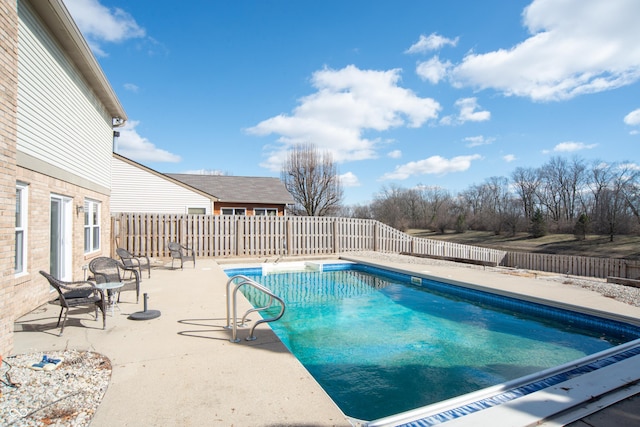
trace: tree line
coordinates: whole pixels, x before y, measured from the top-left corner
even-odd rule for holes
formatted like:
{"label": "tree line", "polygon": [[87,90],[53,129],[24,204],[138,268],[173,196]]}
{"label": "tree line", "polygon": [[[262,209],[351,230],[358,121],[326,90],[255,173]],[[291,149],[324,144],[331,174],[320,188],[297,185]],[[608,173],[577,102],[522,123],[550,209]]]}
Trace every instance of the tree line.
{"label": "tree line", "polygon": [[467,230],[491,231],[497,234],[507,233],[528,232],[537,237],[548,233],[574,233],[577,238],[583,238],[589,233],[608,235],[613,242],[614,235],[637,233],[640,229],[640,168],[632,162],[619,162],[611,163],[596,161],[589,163],[578,157],[571,158],[554,157],[539,168],[516,168],[509,177],[491,177],[479,184],[475,184],[457,194],[453,194],[443,188],[424,185],[409,189],[396,186],[384,187],[370,204],[344,207],[341,214],[352,217],[376,219],[401,230],[413,228],[439,231],[452,230],[463,232]]}
{"label": "tree line", "polygon": [[342,205],[343,193],[336,165],[329,152],[320,152],[312,143],[294,146],[282,167],[281,178],[297,204],[290,210],[293,215],[325,216],[334,215],[378,220],[400,230],[415,229],[427,229],[443,232],[448,229],[463,232],[467,230],[491,231],[497,234],[507,233],[528,232],[537,238],[547,233],[574,233],[577,238],[583,238],[589,233],[608,235],[613,242],[614,235],[640,233],[640,166],[630,161],[622,162],[586,161],[579,157],[553,157],[539,168],[516,168],[509,177],[491,177],[456,194],[441,187],[422,185],[409,189],[394,185],[383,187],[370,204],[348,206]]}

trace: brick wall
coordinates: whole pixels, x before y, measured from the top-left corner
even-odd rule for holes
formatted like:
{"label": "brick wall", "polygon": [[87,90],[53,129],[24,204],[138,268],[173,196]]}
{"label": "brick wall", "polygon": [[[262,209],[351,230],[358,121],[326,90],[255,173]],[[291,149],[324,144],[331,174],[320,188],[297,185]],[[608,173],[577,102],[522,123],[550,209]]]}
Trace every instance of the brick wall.
{"label": "brick wall", "polygon": [[0,0],[0,203],[2,207],[0,214],[0,355],[9,355],[13,347],[13,322],[16,302],[13,297],[14,291],[15,214],[16,174],[16,130],[18,74],[18,25],[17,6],[15,0]]}
{"label": "brick wall", "polygon": [[[83,280],[85,271],[81,268],[88,264],[91,259],[98,256],[110,256],[111,247],[110,242],[110,230],[109,201],[108,196],[26,169],[17,167],[17,179],[27,184],[29,193],[28,210],[28,249],[27,262],[29,274],[17,278],[14,295],[15,305],[14,314],[16,318],[36,308],[40,305],[56,297],[50,290],[48,283],[44,277],[39,274],[40,269],[49,272],[50,256],[50,244],[49,240],[50,228],[50,206],[52,194],[66,197],[71,199],[72,235],[73,246],[72,253],[72,280]],[[84,255],[84,214],[77,211],[76,206],[83,206],[85,197],[101,202],[101,250]]]}

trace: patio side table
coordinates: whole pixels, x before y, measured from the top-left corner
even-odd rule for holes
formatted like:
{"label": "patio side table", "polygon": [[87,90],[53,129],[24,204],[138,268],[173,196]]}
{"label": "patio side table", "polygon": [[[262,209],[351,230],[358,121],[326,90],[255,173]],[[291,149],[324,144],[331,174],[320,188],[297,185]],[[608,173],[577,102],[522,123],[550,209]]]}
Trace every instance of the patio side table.
{"label": "patio side table", "polygon": [[120,288],[124,287],[124,282],[108,282],[104,283],[97,283],[96,287],[105,291],[107,291],[108,299],[108,305],[111,309],[112,317],[114,316],[114,306],[117,305],[117,298],[114,297],[119,293]]}

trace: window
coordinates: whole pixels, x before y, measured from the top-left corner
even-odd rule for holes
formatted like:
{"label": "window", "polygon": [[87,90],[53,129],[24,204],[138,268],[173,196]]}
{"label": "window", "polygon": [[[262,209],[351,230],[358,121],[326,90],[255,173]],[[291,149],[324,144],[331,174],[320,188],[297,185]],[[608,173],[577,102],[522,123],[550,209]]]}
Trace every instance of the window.
{"label": "window", "polygon": [[89,253],[100,249],[100,211],[101,203],[97,201],[85,200],[84,207],[84,252]]}
{"label": "window", "polygon": [[222,208],[221,211],[222,215],[246,215],[246,209],[244,208]]}
{"label": "window", "polygon": [[188,215],[189,214],[203,215],[206,214],[206,208],[188,208],[187,211]]}
{"label": "window", "polygon": [[277,216],[277,209],[273,208],[255,208],[254,211],[254,215],[259,216]]}
{"label": "window", "polygon": [[25,273],[26,271],[27,225],[27,186],[19,183],[16,187],[15,240],[15,259],[14,270],[15,274]]}

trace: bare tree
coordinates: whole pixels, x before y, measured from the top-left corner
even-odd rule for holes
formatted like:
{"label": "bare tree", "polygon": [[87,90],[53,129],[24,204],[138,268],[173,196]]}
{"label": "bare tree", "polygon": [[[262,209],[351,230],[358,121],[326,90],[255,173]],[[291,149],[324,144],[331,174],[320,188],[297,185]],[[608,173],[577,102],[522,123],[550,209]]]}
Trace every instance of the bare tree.
{"label": "bare tree", "polygon": [[343,193],[336,166],[329,152],[320,153],[318,149],[312,144],[301,144],[293,147],[281,170],[281,178],[287,189],[292,195],[297,204],[298,211],[309,216],[325,216],[334,214],[338,211],[343,197]]}
{"label": "bare tree", "polygon": [[507,178],[503,177],[491,177],[486,180],[484,185],[487,198],[487,203],[490,207],[491,217],[490,222],[492,231],[497,235],[502,233],[507,226],[506,221],[507,215],[510,210],[512,197],[509,191],[509,182]]}
{"label": "bare tree", "polygon": [[404,230],[409,229],[410,221],[405,208],[406,194],[406,190],[396,186],[382,187],[381,192],[376,195],[371,207],[373,218],[396,229]]}
{"label": "bare tree", "polygon": [[447,228],[451,228],[455,223],[455,218],[451,218],[452,197],[448,191],[440,187],[422,187],[422,197],[425,208],[424,213],[425,217],[424,219],[427,226],[440,232],[444,233]]}
{"label": "bare tree", "polygon": [[633,215],[636,219],[639,225],[640,223],[640,176],[637,176],[634,182],[629,183],[626,193],[626,199],[630,209]]}
{"label": "bare tree", "polygon": [[524,212],[525,219],[531,222],[537,203],[537,199],[536,195],[541,184],[540,175],[536,169],[519,167],[512,173],[511,177],[517,193],[520,198]]}
{"label": "bare tree", "polygon": [[567,159],[559,157],[553,157],[547,164],[543,165],[540,171],[543,184],[538,196],[559,229],[565,229],[573,224],[578,214],[578,203],[580,202],[581,190],[583,190],[586,180],[586,166],[583,160],[577,157],[573,158],[570,163]]}

